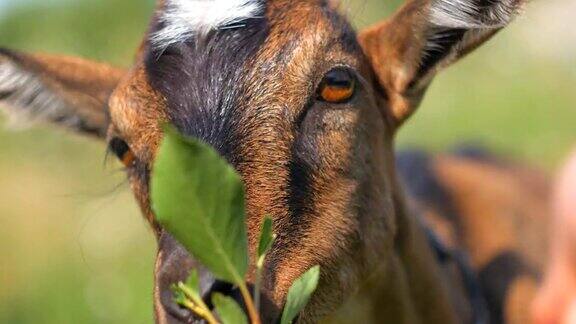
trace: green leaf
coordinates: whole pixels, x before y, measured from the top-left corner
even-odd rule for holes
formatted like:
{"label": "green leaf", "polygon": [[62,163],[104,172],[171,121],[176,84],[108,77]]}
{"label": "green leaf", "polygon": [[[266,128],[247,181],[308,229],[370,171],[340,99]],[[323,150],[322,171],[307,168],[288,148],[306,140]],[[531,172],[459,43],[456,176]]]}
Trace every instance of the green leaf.
{"label": "green leaf", "polygon": [[320,266],[315,266],[309,270],[294,282],[289,290],[284,310],[281,321],[281,324],[291,324],[292,322],[307,304],[317,287],[320,275]]}
{"label": "green leaf", "polygon": [[237,284],[243,284],[248,265],[247,239],[245,221],[244,191],[240,176],[235,171],[215,150],[197,140],[184,138],[171,128],[167,128],[152,172],[151,189],[152,204],[158,221],[166,229],[196,258],[210,270],[219,279]]}
{"label": "green leaf", "polygon": [[270,249],[273,243],[275,236],[272,231],[273,223],[272,218],[266,217],[263,222],[260,237],[258,249],[258,267],[261,267],[263,265],[264,259],[267,253]]}
{"label": "green leaf", "polygon": [[231,298],[218,293],[213,294],[212,299],[215,309],[219,316],[221,320],[222,324],[247,324],[248,322],[247,318],[244,312],[238,304]]}

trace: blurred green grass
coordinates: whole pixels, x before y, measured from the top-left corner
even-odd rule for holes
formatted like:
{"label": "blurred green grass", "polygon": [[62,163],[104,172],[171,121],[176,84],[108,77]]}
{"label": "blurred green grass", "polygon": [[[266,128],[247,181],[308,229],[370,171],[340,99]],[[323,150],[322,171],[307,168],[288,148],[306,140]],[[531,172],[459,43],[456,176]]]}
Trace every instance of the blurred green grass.
{"label": "blurred green grass", "polygon": [[[152,321],[152,273],[155,249],[152,235],[141,218],[116,162],[104,163],[104,145],[91,140],[75,137],[48,127],[41,127],[21,132],[0,130],[0,260],[0,323],[148,323]],[[484,47],[440,76],[432,86],[420,110],[399,134],[399,146],[420,146],[435,150],[442,150],[462,141],[478,141],[502,154],[525,160],[548,169],[553,168],[576,140],[573,123],[576,119],[576,70],[575,65],[530,53],[525,42],[540,42],[537,37],[525,37],[526,26],[533,24],[539,11],[528,9],[525,17]],[[0,14],[0,45],[31,51],[58,52],[83,56],[124,66],[128,66],[143,33],[153,5],[149,0],[84,0],[60,2],[29,1],[33,5],[17,6]],[[350,0],[349,14],[359,26],[365,26],[385,16],[398,2]]]}

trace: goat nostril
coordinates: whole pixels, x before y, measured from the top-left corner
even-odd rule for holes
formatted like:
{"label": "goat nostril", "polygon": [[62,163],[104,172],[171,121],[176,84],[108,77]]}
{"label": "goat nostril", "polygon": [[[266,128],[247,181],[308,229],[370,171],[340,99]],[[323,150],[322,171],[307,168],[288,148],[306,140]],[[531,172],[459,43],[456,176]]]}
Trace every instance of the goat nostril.
{"label": "goat nostril", "polygon": [[191,311],[177,304],[177,303],[173,301],[170,301],[163,303],[164,308],[167,313],[171,316],[177,320],[182,323],[191,323],[189,324],[195,323],[194,318],[194,317]]}
{"label": "goat nostril", "polygon": [[219,293],[226,296],[231,297],[236,301],[244,308],[243,298],[242,300],[241,294],[238,288],[233,286],[233,285],[219,280],[215,280],[211,287],[203,294],[203,298],[206,304],[212,309],[214,308],[212,301],[212,297],[214,293]]}
{"label": "goat nostril", "polygon": [[[173,290],[165,291],[162,295],[162,305],[167,314],[180,323],[191,324],[205,324],[206,322],[200,319],[190,310],[175,302]],[[214,309],[214,306],[212,302],[212,297],[216,292],[232,298],[238,302],[241,307],[245,310],[245,307],[239,289],[230,284],[218,280],[214,280],[210,286],[203,289],[203,300],[210,309]]]}
{"label": "goat nostril", "polygon": [[[172,289],[165,291],[161,294],[161,300],[162,306],[165,312],[171,317],[180,323],[190,324],[201,323],[195,320],[193,313],[188,309],[179,305],[175,300],[175,296]],[[168,323],[172,323],[172,321],[168,321]]]}

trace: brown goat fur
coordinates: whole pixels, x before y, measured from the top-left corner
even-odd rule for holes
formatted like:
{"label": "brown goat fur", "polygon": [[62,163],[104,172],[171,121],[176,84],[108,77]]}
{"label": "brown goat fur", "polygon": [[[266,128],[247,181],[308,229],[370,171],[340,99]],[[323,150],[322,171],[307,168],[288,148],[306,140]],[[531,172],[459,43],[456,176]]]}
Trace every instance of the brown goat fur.
{"label": "brown goat fur", "polygon": [[[133,67],[126,71],[77,59],[30,55],[4,50],[0,52],[0,102],[9,107],[8,112],[62,125],[81,133],[96,135],[110,143],[119,143],[132,154],[126,171],[138,203],[158,238],[159,252],[156,266],[155,311],[158,323],[190,322],[193,318],[173,303],[170,284],[183,279],[197,262],[155,222],[149,194],[149,182],[157,149],[162,138],[161,124],[172,123],[182,134],[199,138],[216,148],[237,170],[245,183],[250,252],[256,249],[258,231],[264,215],[272,215],[278,238],[265,263],[263,322],[277,322],[291,283],[310,267],[320,263],[322,272],[319,288],[299,319],[302,323],[353,321],[405,323],[458,323],[471,321],[474,305],[468,304],[461,280],[451,275],[436,260],[421,221],[407,200],[397,172],[393,140],[398,127],[415,111],[435,74],[480,45],[508,23],[523,2],[502,0],[484,4],[470,1],[470,7],[458,8],[450,0],[411,0],[390,19],[356,35],[333,1],[309,0],[246,0],[242,5],[255,7],[253,15],[226,26],[206,25],[206,16],[197,22],[198,30],[190,30],[193,19],[200,19],[187,6],[194,6],[195,1],[160,0]],[[495,293],[488,302],[498,315],[514,323],[528,300],[522,296],[532,288],[531,268],[538,269],[543,213],[540,179],[526,185],[523,168],[467,161],[444,155],[437,158],[430,170],[447,193],[457,217],[445,218],[442,211],[415,201],[427,221],[448,246],[468,252],[475,270],[480,276],[486,268],[513,267],[503,290],[480,278],[483,288]],[[318,90],[333,71],[344,73],[353,84],[353,95],[340,102],[327,101]],[[210,289],[215,280],[208,275],[202,278],[203,289]],[[515,263],[497,258],[504,252],[513,252]],[[528,233],[535,238],[529,245],[520,239]],[[211,12],[213,19],[235,19]],[[254,281],[252,268],[246,281]],[[230,13],[241,12],[240,8],[230,8]]]}

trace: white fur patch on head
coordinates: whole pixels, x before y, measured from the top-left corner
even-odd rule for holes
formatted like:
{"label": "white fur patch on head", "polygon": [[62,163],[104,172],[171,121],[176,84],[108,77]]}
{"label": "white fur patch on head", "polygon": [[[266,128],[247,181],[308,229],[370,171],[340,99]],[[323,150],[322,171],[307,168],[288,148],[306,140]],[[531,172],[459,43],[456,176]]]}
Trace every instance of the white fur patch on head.
{"label": "white fur patch on head", "polygon": [[32,74],[24,71],[15,64],[9,61],[0,61],[0,111],[6,109],[12,125],[17,125],[21,126],[31,122],[40,121],[57,121],[65,126],[72,127],[79,122],[77,118],[67,113],[70,110],[67,103],[65,102],[48,89],[40,79]]}
{"label": "white fur patch on head", "polygon": [[241,27],[243,21],[253,18],[258,18],[263,6],[259,0],[166,0],[166,4],[164,9],[159,18],[166,25],[151,36],[151,41],[154,46],[162,48],[166,47],[172,44],[184,41],[193,36],[204,34],[212,30],[227,28],[232,28]]}
{"label": "white fur patch on head", "polygon": [[475,29],[480,29],[487,28],[491,29],[505,27],[516,16],[523,6],[524,0],[433,0],[430,11],[431,17],[431,23],[439,27]]}

